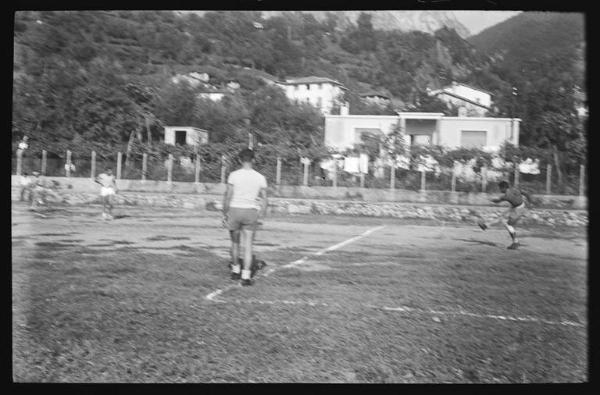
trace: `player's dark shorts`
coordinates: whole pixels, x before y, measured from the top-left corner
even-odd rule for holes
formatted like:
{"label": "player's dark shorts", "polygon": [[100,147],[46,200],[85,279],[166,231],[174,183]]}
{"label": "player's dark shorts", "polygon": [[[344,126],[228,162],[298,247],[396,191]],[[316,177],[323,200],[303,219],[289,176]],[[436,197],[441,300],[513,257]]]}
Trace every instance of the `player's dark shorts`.
{"label": "player's dark shorts", "polygon": [[526,210],[525,203],[522,203],[521,205],[514,207],[511,206],[504,214],[505,218],[507,218],[508,221],[507,221],[510,226],[515,225],[519,220],[525,213]]}
{"label": "player's dark shorts", "polygon": [[259,211],[257,209],[245,208],[235,208],[233,207],[229,209],[228,216],[228,229],[231,231],[246,229],[250,230],[255,231],[257,226],[258,218]]}

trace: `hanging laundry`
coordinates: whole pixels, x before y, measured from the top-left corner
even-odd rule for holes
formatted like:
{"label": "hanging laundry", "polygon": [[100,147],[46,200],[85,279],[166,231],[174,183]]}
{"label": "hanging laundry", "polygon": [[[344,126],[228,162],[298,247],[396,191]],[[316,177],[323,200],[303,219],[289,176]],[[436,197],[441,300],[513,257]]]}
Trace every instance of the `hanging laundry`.
{"label": "hanging laundry", "polygon": [[351,157],[346,157],[344,163],[344,171],[350,173],[354,174],[359,173],[359,157],[355,157],[353,156]]}
{"label": "hanging laundry", "polygon": [[406,170],[410,169],[410,159],[408,156],[402,155],[400,155],[396,157],[396,161],[395,166],[397,168],[408,169]]}
{"label": "hanging laundry", "polygon": [[525,161],[520,163],[519,166],[519,172],[525,174],[531,174],[536,175],[540,174],[539,165],[539,159],[536,159],[534,162],[531,158],[527,158]]}
{"label": "hanging laundry", "polygon": [[361,153],[359,157],[359,169],[360,173],[367,174],[368,174],[369,164],[369,158],[367,154],[365,153]]}

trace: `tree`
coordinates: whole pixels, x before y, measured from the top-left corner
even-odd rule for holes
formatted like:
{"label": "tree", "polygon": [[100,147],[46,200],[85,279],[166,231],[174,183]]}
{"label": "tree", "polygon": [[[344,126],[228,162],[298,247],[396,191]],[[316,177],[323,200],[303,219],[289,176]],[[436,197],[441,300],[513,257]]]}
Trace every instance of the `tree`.
{"label": "tree", "polygon": [[153,109],[154,114],[165,124],[170,125],[195,125],[194,109],[196,104],[196,98],[193,88],[185,80],[175,84],[170,81],[160,88],[157,94]]}

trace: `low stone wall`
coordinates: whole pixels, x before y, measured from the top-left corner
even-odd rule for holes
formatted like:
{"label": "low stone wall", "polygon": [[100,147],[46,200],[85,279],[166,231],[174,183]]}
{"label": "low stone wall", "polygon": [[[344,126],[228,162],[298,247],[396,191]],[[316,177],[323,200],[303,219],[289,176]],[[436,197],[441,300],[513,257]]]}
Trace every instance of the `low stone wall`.
{"label": "low stone wall", "polygon": [[[269,188],[269,196],[281,198],[306,199],[320,199],[371,202],[396,202],[465,205],[490,205],[490,200],[498,194],[440,191],[423,191],[376,189],[339,187],[335,188],[331,187],[278,186]],[[222,195],[225,190],[225,185],[218,183],[207,183],[179,182],[128,180],[117,180],[119,191],[124,192],[211,195]],[[550,195],[534,195],[536,206],[542,208],[573,209],[587,209],[587,198],[576,196]],[[85,178],[47,177],[48,180],[58,182],[61,191],[98,194],[99,186],[90,179]],[[12,176],[12,187],[18,187],[20,179],[16,176]]]}
{"label": "low stone wall", "polygon": [[[370,202],[321,199],[304,199],[270,198],[268,212],[272,214],[287,215],[302,215],[307,214],[330,215],[386,217],[413,219],[429,219],[450,222],[476,223],[480,216],[487,220],[495,219],[506,210],[505,206],[442,205],[425,203],[387,202]],[[122,191],[114,196],[114,205],[119,206],[137,206],[182,208],[201,211],[206,210],[215,211],[221,209],[221,198],[214,195],[134,192]],[[588,226],[588,213],[584,210],[567,210],[536,208],[525,215],[521,223],[548,226],[570,226],[577,227]],[[67,191],[60,192],[60,200],[55,203],[70,205],[101,204],[100,196],[96,193]],[[13,201],[18,199],[18,188],[12,188]]]}

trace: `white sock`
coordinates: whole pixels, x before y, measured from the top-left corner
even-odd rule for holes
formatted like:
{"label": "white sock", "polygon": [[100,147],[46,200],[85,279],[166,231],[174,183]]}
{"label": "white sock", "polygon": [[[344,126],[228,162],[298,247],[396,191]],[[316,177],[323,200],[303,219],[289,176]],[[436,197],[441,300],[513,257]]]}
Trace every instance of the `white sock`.
{"label": "white sock", "polygon": [[242,270],[241,278],[244,280],[250,280],[251,278],[251,270]]}
{"label": "white sock", "polygon": [[241,270],[241,266],[239,264],[237,265],[232,265],[232,268],[231,266],[232,273],[239,274]]}

